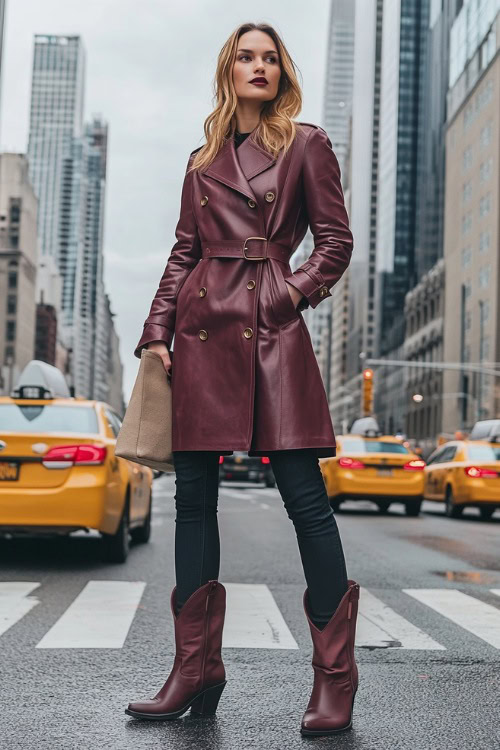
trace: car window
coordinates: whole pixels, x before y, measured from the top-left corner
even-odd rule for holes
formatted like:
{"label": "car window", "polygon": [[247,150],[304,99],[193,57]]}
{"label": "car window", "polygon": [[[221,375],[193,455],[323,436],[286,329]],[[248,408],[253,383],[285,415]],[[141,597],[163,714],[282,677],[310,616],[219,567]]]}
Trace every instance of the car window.
{"label": "car window", "polygon": [[440,459],[443,452],[443,449],[439,449],[434,455],[429,456],[427,463],[427,466],[432,465],[430,464],[438,463]]}
{"label": "car window", "polygon": [[20,432],[29,433],[50,432],[73,433],[99,433],[97,416],[94,408],[90,406],[64,406],[60,404],[36,405],[24,405],[12,403],[14,404],[0,404],[0,432]]}
{"label": "car window", "polygon": [[373,453],[375,452],[409,454],[409,450],[402,444],[379,440],[365,440],[361,437],[355,437],[351,438],[342,438],[342,450],[346,452],[367,453]]}
{"label": "car window", "polygon": [[477,461],[487,461],[491,462],[496,461],[500,461],[500,446],[491,445],[468,445],[467,451],[469,459]]}
{"label": "car window", "polygon": [[444,463],[453,460],[454,457],[456,453],[457,447],[455,446],[450,446],[446,448],[445,448],[439,462]]}

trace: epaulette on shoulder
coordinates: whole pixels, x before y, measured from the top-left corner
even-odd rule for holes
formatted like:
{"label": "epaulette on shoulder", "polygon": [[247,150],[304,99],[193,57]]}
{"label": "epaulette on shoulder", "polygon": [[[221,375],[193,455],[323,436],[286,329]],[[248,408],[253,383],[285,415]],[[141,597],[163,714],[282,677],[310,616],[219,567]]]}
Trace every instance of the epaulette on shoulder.
{"label": "epaulette on shoulder", "polygon": [[315,129],[321,130],[325,132],[326,132],[323,127],[317,124],[313,123],[300,121],[300,122],[296,123],[302,126],[308,126]]}

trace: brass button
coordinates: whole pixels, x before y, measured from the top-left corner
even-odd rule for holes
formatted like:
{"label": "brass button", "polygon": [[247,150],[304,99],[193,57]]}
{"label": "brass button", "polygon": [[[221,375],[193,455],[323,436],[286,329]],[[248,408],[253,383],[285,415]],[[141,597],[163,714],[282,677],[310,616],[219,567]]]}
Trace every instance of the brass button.
{"label": "brass button", "polygon": [[205,340],[208,338],[208,334],[206,330],[202,329],[199,332],[199,337],[201,340]]}
{"label": "brass button", "polygon": [[329,291],[327,286],[323,286],[320,290],[320,296],[323,297],[327,295]]}
{"label": "brass button", "polygon": [[208,198],[207,196],[203,196],[200,201],[201,205],[204,206],[208,203]]}
{"label": "brass button", "polygon": [[249,280],[247,283],[247,288],[250,290],[255,288],[256,284],[257,283],[253,280]]}
{"label": "brass button", "polygon": [[252,199],[248,199],[248,203],[249,207],[254,208],[256,207],[256,202]]}
{"label": "brass button", "polygon": [[204,287],[201,287],[199,291],[199,295],[200,297],[204,297],[206,295],[207,291],[208,290]]}
{"label": "brass button", "polygon": [[265,199],[267,202],[271,202],[274,200],[275,196],[275,195],[272,191],[268,191],[265,195]]}
{"label": "brass button", "polygon": [[245,328],[243,334],[247,339],[251,338],[253,335],[253,330],[250,328]]}

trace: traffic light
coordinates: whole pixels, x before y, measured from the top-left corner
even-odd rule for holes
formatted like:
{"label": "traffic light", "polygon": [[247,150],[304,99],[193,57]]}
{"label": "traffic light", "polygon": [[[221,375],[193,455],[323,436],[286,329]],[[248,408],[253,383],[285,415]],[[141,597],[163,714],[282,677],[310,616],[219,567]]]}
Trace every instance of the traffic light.
{"label": "traffic light", "polygon": [[363,416],[371,416],[373,409],[373,370],[370,368],[365,368],[363,371]]}

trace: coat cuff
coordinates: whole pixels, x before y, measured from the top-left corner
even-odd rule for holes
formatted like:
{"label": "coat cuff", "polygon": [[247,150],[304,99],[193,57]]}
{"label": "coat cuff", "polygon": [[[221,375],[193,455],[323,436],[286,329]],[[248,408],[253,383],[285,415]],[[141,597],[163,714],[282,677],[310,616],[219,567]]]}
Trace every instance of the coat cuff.
{"label": "coat cuff", "polygon": [[175,332],[161,324],[153,323],[149,323],[145,321],[143,333],[134,351],[135,356],[140,359],[141,357],[141,350],[147,344],[153,341],[164,341],[170,353],[172,340]]}
{"label": "coat cuff", "polygon": [[305,307],[309,306],[314,308],[324,299],[333,296],[325,283],[324,278],[320,271],[311,264],[306,262],[292,274],[284,279],[297,288],[304,296],[308,303]]}

